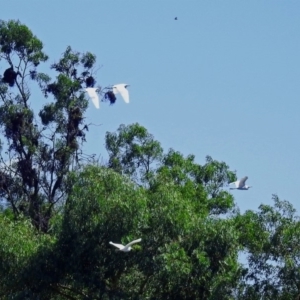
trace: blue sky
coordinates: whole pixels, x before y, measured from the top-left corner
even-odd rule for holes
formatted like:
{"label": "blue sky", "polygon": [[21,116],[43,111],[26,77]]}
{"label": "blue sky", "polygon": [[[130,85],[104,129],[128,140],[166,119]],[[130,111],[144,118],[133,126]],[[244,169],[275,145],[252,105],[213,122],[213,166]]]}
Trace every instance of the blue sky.
{"label": "blue sky", "polygon": [[[1,20],[18,19],[32,30],[44,43],[46,52],[50,57],[47,66],[57,60],[68,45],[80,52],[89,51],[97,55],[97,64],[100,68],[97,73],[97,83],[104,86],[120,83],[130,84],[129,90],[131,103],[127,106],[119,97],[114,107],[102,102],[100,110],[96,110],[91,103],[86,116],[88,121],[103,126],[91,127],[87,138],[86,151],[107,158],[104,142],[105,131],[115,131],[120,124],[129,124],[137,122],[144,126],[159,140],[166,151],[171,147],[185,155],[195,154],[198,163],[204,164],[206,154],[226,163],[237,172],[237,177],[249,176],[248,183],[254,187],[248,191],[233,191],[236,201],[242,212],[248,209],[256,210],[261,203],[272,204],[271,195],[275,194],[291,202],[299,212],[299,200],[300,134],[300,84],[300,1],[224,1],[176,0],[152,1],[128,0],[102,1],[98,0],[80,1],[30,1],[10,1],[1,6]],[[38,93],[30,100],[35,107],[39,107],[46,101]],[[6,69],[1,62],[0,71]]]}

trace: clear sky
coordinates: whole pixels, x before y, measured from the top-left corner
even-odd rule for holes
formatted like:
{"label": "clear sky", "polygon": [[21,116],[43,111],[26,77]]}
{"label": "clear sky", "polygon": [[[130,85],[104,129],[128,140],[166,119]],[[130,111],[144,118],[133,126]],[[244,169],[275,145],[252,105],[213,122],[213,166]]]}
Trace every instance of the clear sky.
{"label": "clear sky", "polygon": [[[248,209],[256,210],[261,203],[272,204],[271,195],[275,194],[291,202],[299,213],[300,131],[300,84],[300,1],[265,0],[239,1],[168,0],[152,1],[129,0],[47,1],[19,1],[7,1],[1,8],[1,20],[18,19],[32,30],[44,43],[46,52],[50,57],[48,65],[58,60],[68,45],[80,52],[89,51],[97,55],[97,66],[101,67],[97,73],[97,83],[104,86],[120,83],[129,83],[130,104],[125,104],[119,97],[114,107],[102,102],[100,110],[96,110],[91,103],[86,116],[88,121],[103,126],[90,128],[85,148],[87,153],[95,153],[106,159],[107,155],[104,146],[105,131],[115,131],[120,124],[140,123],[161,142],[166,152],[171,147],[185,155],[195,154],[197,163],[204,164],[206,155],[227,163],[232,170],[236,170],[238,177],[249,176],[248,183],[254,187],[247,191],[233,191],[236,201],[242,212]],[[32,102],[37,108],[47,100],[33,94]],[[1,61],[0,72],[6,68]]]}

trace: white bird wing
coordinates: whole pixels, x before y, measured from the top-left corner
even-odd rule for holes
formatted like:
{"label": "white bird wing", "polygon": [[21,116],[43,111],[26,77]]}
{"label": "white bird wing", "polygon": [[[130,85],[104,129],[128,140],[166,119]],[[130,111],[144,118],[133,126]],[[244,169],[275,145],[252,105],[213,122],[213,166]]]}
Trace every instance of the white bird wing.
{"label": "white bird wing", "polygon": [[125,102],[125,103],[129,103],[129,94],[128,90],[124,87],[121,89],[119,89],[119,91],[121,95]]}
{"label": "white bird wing", "polygon": [[113,86],[113,90],[114,94],[116,94],[120,93],[125,102],[125,103],[129,103],[129,93],[126,87],[128,85],[124,84],[118,84]]}
{"label": "white bird wing", "polygon": [[114,84],[113,88],[113,92],[114,94],[118,94],[119,92],[116,84],[115,86]]}
{"label": "white bird wing", "polygon": [[241,188],[245,186],[245,183],[248,178],[246,175],[245,177],[244,177],[241,179],[239,181],[238,187]]}
{"label": "white bird wing", "polygon": [[124,245],[111,242],[108,243],[120,249],[121,251],[124,247]]}
{"label": "white bird wing", "polygon": [[127,248],[136,243],[141,242],[142,239],[140,238],[141,239],[134,240],[126,245],[125,247]]}
{"label": "white bird wing", "polygon": [[229,185],[234,184],[236,188],[239,186],[239,181],[237,181],[229,183]]}
{"label": "white bird wing", "polygon": [[90,98],[91,98],[94,105],[98,110],[100,107],[98,94],[96,92],[97,89],[95,88],[86,88],[86,92],[87,92]]}

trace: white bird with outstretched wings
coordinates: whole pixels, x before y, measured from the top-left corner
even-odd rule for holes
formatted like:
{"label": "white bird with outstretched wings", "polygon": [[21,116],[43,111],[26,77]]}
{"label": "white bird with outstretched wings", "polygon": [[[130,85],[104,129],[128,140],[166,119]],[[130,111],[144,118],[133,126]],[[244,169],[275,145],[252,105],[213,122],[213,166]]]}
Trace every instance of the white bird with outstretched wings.
{"label": "white bird with outstretched wings", "polygon": [[97,88],[87,88],[85,89],[92,101],[95,107],[98,109],[100,108],[99,99],[97,92],[96,93]]}
{"label": "white bird with outstretched wings", "polygon": [[132,249],[131,246],[136,243],[141,242],[142,239],[140,238],[141,239],[134,240],[126,245],[124,247],[124,245],[111,242],[108,243],[118,248],[119,250],[124,252],[128,252]]}
{"label": "white bird with outstretched wings", "polygon": [[234,184],[235,186],[235,188],[229,188],[232,189],[245,190],[249,190],[248,189],[252,187],[250,186],[248,186],[245,184],[247,179],[249,178],[246,176],[244,177],[237,181],[236,181],[228,184]]}
{"label": "white bird with outstretched wings", "polygon": [[126,102],[124,103],[129,103],[129,93],[127,89],[127,86],[130,86],[126,84],[117,84],[113,86],[113,93],[116,94],[120,94],[124,100]]}

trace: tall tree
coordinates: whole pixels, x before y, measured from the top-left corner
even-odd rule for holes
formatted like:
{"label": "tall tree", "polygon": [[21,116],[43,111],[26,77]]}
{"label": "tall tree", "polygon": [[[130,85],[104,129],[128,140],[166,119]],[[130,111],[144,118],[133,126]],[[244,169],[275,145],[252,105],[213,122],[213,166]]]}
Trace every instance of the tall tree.
{"label": "tall tree", "polygon": [[[0,84],[0,98],[2,102],[0,109],[0,126],[7,143],[2,142],[2,146],[7,156],[1,157],[2,165],[0,176],[1,197],[9,201],[16,216],[21,212],[29,216],[36,227],[46,232],[55,204],[65,197],[66,188],[64,184],[64,180],[70,169],[72,162],[79,159],[80,152],[80,143],[85,142],[85,131],[88,127],[84,122],[84,113],[88,105],[83,90],[83,84],[91,75],[91,70],[95,63],[95,55],[88,52],[83,54],[73,51],[69,46],[58,62],[51,65],[51,69],[55,70],[57,74],[56,78],[53,82],[48,75],[37,71],[40,64],[49,58],[43,51],[43,43],[24,25],[17,21],[0,21],[0,52],[1,64],[19,75],[9,82],[5,71]],[[41,97],[32,97],[30,88],[35,81],[47,99],[51,95],[55,102],[45,103],[37,116],[30,105],[32,101],[40,101]]]}

